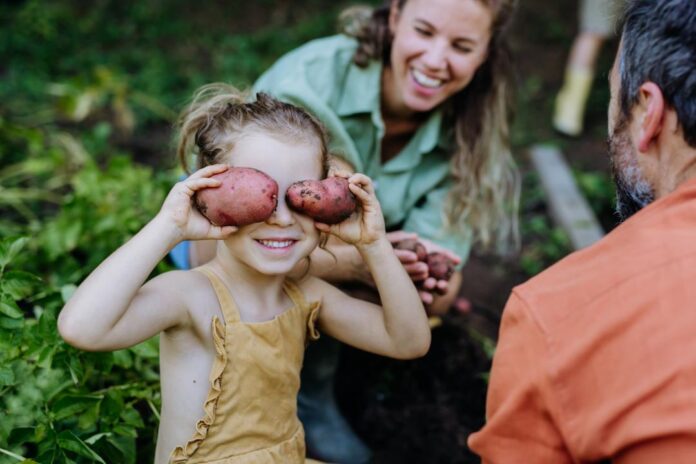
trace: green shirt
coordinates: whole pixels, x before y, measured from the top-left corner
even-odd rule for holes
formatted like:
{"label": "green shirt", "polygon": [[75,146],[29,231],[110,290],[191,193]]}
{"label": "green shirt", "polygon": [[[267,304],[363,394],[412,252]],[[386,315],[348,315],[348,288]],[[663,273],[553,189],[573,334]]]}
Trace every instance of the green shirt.
{"label": "green shirt", "polygon": [[451,183],[449,161],[453,146],[451,126],[445,123],[441,110],[433,111],[409,142],[397,155],[385,163],[381,164],[381,142],[385,132],[380,109],[380,86],[382,63],[374,60],[365,68],[358,67],[352,60],[358,42],[346,36],[339,35],[312,41],[281,57],[254,85],[254,91],[265,91],[280,99],[307,109],[325,125],[331,137],[331,153],[351,163],[356,170],[370,176],[374,181],[387,226],[415,232],[421,236],[452,250],[466,260],[471,246],[471,232],[451,232],[443,227],[443,205]]}

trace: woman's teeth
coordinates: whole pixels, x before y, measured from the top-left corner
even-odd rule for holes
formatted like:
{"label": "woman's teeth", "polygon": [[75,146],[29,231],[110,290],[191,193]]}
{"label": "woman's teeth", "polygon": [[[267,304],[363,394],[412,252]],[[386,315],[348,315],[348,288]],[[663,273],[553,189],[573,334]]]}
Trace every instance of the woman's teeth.
{"label": "woman's teeth", "polygon": [[265,246],[271,248],[285,248],[291,245],[292,245],[293,241],[291,240],[283,241],[263,240],[259,240],[259,244],[260,243]]}
{"label": "woman's teeth", "polygon": [[419,85],[430,88],[438,88],[443,84],[443,80],[439,79],[432,78],[427,76],[418,70],[414,69],[412,72],[414,79]]}

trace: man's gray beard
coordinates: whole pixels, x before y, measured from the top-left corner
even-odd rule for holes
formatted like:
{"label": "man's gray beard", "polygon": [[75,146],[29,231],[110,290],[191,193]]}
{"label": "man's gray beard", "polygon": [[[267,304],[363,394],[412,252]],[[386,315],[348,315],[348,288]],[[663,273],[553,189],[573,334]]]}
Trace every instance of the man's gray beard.
{"label": "man's gray beard", "polygon": [[627,128],[628,124],[627,119],[624,118],[617,124],[613,134],[608,138],[608,148],[612,173],[616,188],[616,212],[621,222],[626,220],[641,209],[654,201],[655,197],[653,188],[644,178],[637,161],[637,156],[629,138]]}

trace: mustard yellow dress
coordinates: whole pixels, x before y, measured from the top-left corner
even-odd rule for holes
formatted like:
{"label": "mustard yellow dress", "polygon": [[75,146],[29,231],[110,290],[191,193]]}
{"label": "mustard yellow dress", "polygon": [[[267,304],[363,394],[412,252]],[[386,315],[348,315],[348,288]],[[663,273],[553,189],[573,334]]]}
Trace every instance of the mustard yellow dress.
{"label": "mustard yellow dress", "polygon": [[303,428],[297,416],[297,395],[300,383],[299,375],[307,342],[318,338],[315,322],[319,309],[319,302],[308,304],[297,284],[288,279],[284,284],[284,290],[293,303],[293,307],[280,314],[272,320],[258,323],[245,323],[241,321],[237,307],[230,293],[218,276],[207,265],[196,269],[208,277],[216,293],[225,320],[224,324],[215,316],[212,322],[216,356],[210,375],[211,388],[204,405],[204,417],[196,423],[196,432],[186,444],[175,448],[170,457],[170,463],[247,464],[303,463],[317,461],[305,460],[305,440]]}

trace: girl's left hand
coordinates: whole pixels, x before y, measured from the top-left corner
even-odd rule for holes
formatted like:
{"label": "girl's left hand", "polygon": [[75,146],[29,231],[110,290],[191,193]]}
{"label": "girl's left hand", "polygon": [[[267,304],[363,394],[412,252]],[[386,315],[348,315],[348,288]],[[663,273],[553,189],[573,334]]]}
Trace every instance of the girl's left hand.
{"label": "girl's left hand", "polygon": [[[330,226],[322,223],[315,223],[317,229],[333,234],[343,241],[359,247],[370,244],[385,236],[385,224],[380,205],[375,194],[374,186],[370,178],[363,174],[354,174],[348,177],[349,188],[359,202],[357,211],[347,219],[339,223]],[[336,176],[347,177],[344,173],[337,172]]]}

